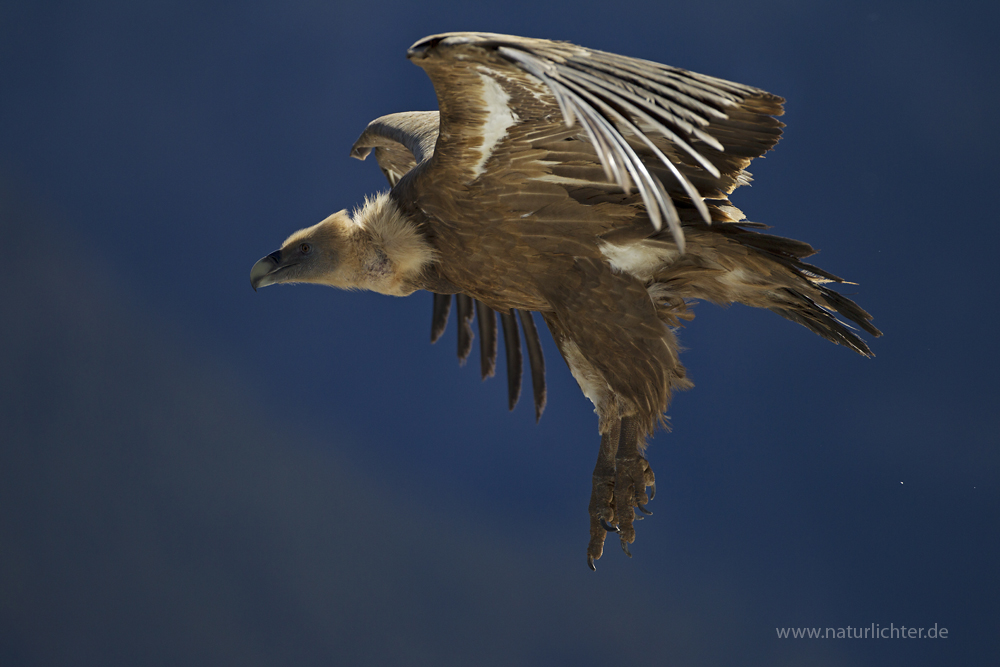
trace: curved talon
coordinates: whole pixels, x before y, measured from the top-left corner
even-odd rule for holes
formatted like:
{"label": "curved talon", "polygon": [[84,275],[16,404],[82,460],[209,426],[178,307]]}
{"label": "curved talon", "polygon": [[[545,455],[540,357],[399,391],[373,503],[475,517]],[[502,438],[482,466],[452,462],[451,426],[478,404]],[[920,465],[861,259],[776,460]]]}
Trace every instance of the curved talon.
{"label": "curved talon", "polygon": [[621,543],[622,548],[625,554],[630,558],[632,558],[632,555],[629,550],[627,544],[623,539]]}
{"label": "curved talon", "polygon": [[593,556],[589,554],[588,554],[587,558],[588,564],[588,566],[591,570],[596,572],[595,560]]}
{"label": "curved talon", "polygon": [[613,532],[617,533],[621,531],[618,526],[613,526],[606,521],[603,517],[600,521],[602,527],[608,532]]}
{"label": "curved talon", "polygon": [[649,501],[652,501],[654,499],[656,492],[656,486],[655,481],[647,486],[651,489],[649,495]]}
{"label": "curved talon", "polygon": [[[637,507],[643,514],[648,515],[652,515],[653,513],[646,508],[643,504],[639,503],[637,503]],[[640,518],[642,517],[638,517],[636,518]]]}

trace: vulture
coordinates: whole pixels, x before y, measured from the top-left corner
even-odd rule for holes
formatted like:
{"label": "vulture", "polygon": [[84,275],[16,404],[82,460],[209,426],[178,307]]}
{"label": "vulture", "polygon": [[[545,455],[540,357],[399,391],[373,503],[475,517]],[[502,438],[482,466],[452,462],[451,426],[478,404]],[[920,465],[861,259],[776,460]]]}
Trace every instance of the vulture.
{"label": "vulture", "polygon": [[420,289],[433,293],[432,342],[444,331],[454,295],[457,313],[459,358],[469,356],[477,319],[483,378],[495,373],[499,318],[506,354],[510,408],[517,402],[521,384],[522,334],[531,372],[536,419],[545,405],[544,363],[534,313],[541,317],[580,388],[596,409],[600,442],[589,504],[590,532],[587,556],[591,570],[602,555],[607,532],[616,533],[626,554],[635,538],[634,522],[655,494],[655,478],[645,455],[647,437],[662,425],[672,392],[692,386],[678,358],[677,328],[692,315],[688,306],[694,300],[764,307],[864,356],[872,356],[868,346],[845,320],[877,338],[869,313],[828,286],[844,280],[803,260],[816,252],[809,244],[765,233],[766,225],[748,222],[728,198],[736,188],[750,182],[749,162],[773,148],[780,138],[784,99],[756,88],[652,62],[555,41],[479,32],[454,32],[421,38],[406,55],[429,75],[440,110],[388,114],[371,122],[352,147],[351,156],[364,160],[372,152],[392,188],[295,233],[251,268],[252,288],[281,283],[313,283],[405,297]]}

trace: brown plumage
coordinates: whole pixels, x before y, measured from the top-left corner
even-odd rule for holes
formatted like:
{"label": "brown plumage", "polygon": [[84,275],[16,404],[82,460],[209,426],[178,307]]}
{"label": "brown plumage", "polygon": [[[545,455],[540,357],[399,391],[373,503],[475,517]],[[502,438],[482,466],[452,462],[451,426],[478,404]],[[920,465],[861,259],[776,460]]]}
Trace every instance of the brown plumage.
{"label": "brown plumage", "polygon": [[419,289],[435,292],[431,339],[443,333],[455,294],[461,361],[472,352],[474,318],[478,320],[482,377],[494,374],[498,345],[496,311],[504,338],[511,409],[520,393],[522,365],[519,319],[531,370],[537,418],[545,404],[544,362],[532,312],[540,313],[577,382],[598,412],[601,445],[593,480],[589,566],[602,555],[606,530],[618,531],[624,551],[634,539],[634,508],[644,512],[654,478],[644,454],[646,437],[662,422],[672,391],[689,387],[672,327],[691,317],[686,302],[697,299],[767,308],[863,355],[871,350],[837,314],[878,337],[866,311],[826,286],[843,280],[802,260],[815,252],[804,243],[759,232],[727,198],[735,188],[750,181],[747,165],[778,143],[783,99],[758,89],[658,64],[551,41],[482,33],[450,33],[421,39],[407,54],[435,84],[440,110],[394,114],[372,121],[350,152],[362,160],[372,151],[393,189],[371,198],[353,214],[341,212],[288,238],[279,250],[257,262],[250,276],[254,287],[283,282],[313,282],[403,296]]}

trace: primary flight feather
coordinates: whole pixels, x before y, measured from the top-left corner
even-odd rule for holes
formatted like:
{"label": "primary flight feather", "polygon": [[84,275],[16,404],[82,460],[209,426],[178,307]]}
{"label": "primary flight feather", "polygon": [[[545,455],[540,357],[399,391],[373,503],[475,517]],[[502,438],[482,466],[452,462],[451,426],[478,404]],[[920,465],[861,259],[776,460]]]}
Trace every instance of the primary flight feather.
{"label": "primary flight feather", "polygon": [[350,151],[361,160],[372,152],[392,187],[350,213],[344,210],[290,236],[278,250],[257,261],[251,272],[251,286],[305,282],[405,296],[419,289],[434,292],[432,342],[444,331],[454,295],[459,323],[459,357],[463,360],[472,352],[472,320],[478,320],[483,377],[494,374],[498,342],[497,314],[505,342],[510,406],[517,402],[521,384],[521,327],[529,360],[537,418],[545,405],[544,361],[532,312],[541,314],[581,390],[595,404],[601,440],[591,496],[588,565],[602,556],[606,531],[618,532],[624,552],[634,540],[635,509],[645,512],[655,480],[644,453],[646,438],[662,422],[672,391],[689,387],[672,328],[691,316],[687,303],[697,299],[767,308],[865,356],[871,353],[866,343],[838,315],[878,337],[868,313],[826,285],[843,280],[802,260],[815,252],[808,244],[759,232],[727,198],[739,186],[749,182],[748,163],[772,148],[780,138],[783,99],[758,89],[655,63],[548,40],[470,32],[435,35],[416,42],[406,55],[430,75],[440,110],[391,114],[371,122]]}

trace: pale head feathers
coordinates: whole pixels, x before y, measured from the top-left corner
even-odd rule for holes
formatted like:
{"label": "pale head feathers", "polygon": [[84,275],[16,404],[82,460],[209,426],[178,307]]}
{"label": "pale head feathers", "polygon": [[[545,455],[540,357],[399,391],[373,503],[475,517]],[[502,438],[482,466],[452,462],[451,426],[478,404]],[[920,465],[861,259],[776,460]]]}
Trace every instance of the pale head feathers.
{"label": "pale head feathers", "polygon": [[386,191],[366,198],[365,203],[355,211],[353,221],[359,227],[367,231],[375,244],[385,253],[401,280],[415,281],[426,267],[436,260],[436,252],[413,222],[405,216]]}
{"label": "pale head feathers", "polygon": [[307,282],[327,285],[343,289],[362,289],[404,297],[419,288],[418,282],[425,268],[435,260],[434,250],[412,222],[404,215],[386,192],[368,198],[352,215],[345,210],[333,214],[318,224],[295,232],[282,245],[282,262],[288,265],[275,282]]}

